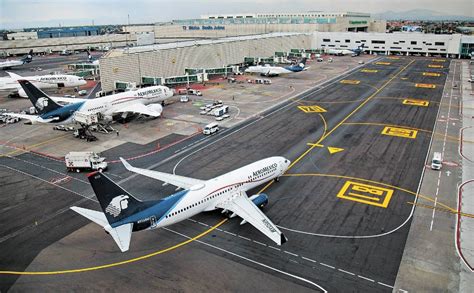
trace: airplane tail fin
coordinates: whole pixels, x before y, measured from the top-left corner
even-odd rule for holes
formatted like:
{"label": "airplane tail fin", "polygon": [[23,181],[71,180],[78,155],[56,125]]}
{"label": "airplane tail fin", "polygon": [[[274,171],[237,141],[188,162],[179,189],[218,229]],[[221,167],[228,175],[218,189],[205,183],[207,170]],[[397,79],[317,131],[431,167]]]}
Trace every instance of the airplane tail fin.
{"label": "airplane tail fin", "polygon": [[305,58],[305,57],[301,59],[299,63],[299,66],[303,68],[304,68],[306,64],[307,58]]}
{"label": "airplane tail fin", "polygon": [[29,81],[20,79],[9,74],[18,81],[28,97],[35,108],[40,115],[61,108],[62,106],[58,104],[53,100],[46,94],[35,86]]}
{"label": "airplane tail fin", "polygon": [[93,172],[88,175],[88,178],[99,202],[105,216],[109,224],[111,225],[115,224],[128,217],[143,210],[146,206],[139,200],[132,196],[132,195],[116,184],[102,172]]}
{"label": "airplane tail fin", "polygon": [[89,50],[86,50],[86,52],[88,56],[88,61],[90,62],[94,61],[92,59],[92,55],[91,55]]}
{"label": "airplane tail fin", "polygon": [[21,59],[21,61],[23,61],[25,63],[30,63],[33,59],[33,49],[31,49],[28,54]]}

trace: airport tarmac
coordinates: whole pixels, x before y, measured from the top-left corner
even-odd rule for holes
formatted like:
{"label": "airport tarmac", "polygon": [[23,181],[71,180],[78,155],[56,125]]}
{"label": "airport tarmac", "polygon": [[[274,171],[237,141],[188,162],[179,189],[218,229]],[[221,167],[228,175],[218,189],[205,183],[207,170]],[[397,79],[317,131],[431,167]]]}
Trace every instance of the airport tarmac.
{"label": "airport tarmac", "polygon": [[[0,290],[22,291],[81,290],[104,290],[243,291],[255,290],[274,291],[388,292],[393,290],[409,233],[414,204],[423,172],[450,63],[449,59],[438,60],[439,68],[429,67],[435,62],[433,58],[383,57],[316,87],[309,85],[306,91],[269,109],[240,122],[209,138],[203,139],[201,135],[175,134],[142,145],[126,143],[116,145],[105,152],[111,158],[134,156],[133,165],[203,179],[208,179],[262,158],[274,155],[285,156],[293,162],[286,174],[278,183],[271,183],[250,193],[266,192],[271,201],[264,211],[282,230],[290,240],[278,248],[249,224],[240,227],[238,218],[227,220],[218,212],[203,213],[187,221],[157,231],[134,233],[130,251],[124,254],[120,253],[112,240],[99,227],[67,209],[73,205],[98,209],[92,190],[83,174],[65,174],[62,160],[30,152],[12,153],[0,159],[1,185],[6,187],[1,206],[8,206],[1,215],[0,256],[1,270],[45,273],[38,275],[5,274],[1,277]],[[159,198],[172,193],[175,189],[150,179],[128,173],[119,163],[110,163],[109,175],[128,191],[142,199]],[[424,194],[424,199],[433,202],[434,194]],[[151,144],[166,146],[155,151]],[[456,137],[457,133],[452,128],[447,134]],[[406,290],[403,281],[397,289]],[[231,95],[221,95],[228,100]]]}

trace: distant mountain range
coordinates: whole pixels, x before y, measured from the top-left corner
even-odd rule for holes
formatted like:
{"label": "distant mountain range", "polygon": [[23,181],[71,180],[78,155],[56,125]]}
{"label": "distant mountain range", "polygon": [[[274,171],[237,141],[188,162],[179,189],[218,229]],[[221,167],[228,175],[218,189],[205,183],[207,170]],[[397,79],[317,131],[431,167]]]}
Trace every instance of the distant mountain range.
{"label": "distant mountain range", "polygon": [[423,9],[416,9],[414,10],[410,10],[401,12],[387,11],[382,13],[372,14],[372,17],[376,19],[395,20],[419,20],[438,21],[447,20],[451,21],[455,20],[464,21],[474,21],[474,17],[465,16],[457,15],[449,15],[439,12],[431,10]]}

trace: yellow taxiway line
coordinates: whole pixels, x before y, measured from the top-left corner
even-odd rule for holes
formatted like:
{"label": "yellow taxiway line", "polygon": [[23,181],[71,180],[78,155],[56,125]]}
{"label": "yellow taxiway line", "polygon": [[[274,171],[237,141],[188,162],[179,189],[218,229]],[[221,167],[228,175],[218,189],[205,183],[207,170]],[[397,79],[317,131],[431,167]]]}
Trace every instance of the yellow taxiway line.
{"label": "yellow taxiway line", "polygon": [[65,134],[60,136],[46,140],[42,142],[28,146],[23,149],[17,149],[6,154],[0,154],[0,157],[6,157],[11,156],[17,153],[24,152],[29,152],[32,148],[40,146],[53,142],[62,138],[70,134]]}
{"label": "yellow taxiway line", "polygon": [[150,258],[154,256],[168,252],[174,250],[192,242],[206,235],[225,223],[228,219],[226,218],[218,223],[207,230],[194,237],[170,247],[148,254],[138,257],[118,262],[102,265],[83,268],[66,270],[50,271],[23,272],[19,271],[0,271],[0,274],[17,275],[54,275],[63,274],[78,273],[99,270],[114,267],[139,261]]}
{"label": "yellow taxiway line", "polygon": [[[350,113],[328,132],[325,130],[324,134],[321,137],[316,144],[311,145],[308,149],[295,160],[292,163],[288,168],[287,171],[289,170],[315,148],[325,139],[330,135],[338,128],[343,124],[355,113],[371,100],[378,94],[387,86],[399,75],[409,67],[415,60],[412,60],[394,75],[379,88],[371,95],[366,99]],[[274,181],[271,181],[261,189],[258,193],[262,193],[264,191],[273,184]],[[327,127],[326,122],[323,118],[323,122],[326,129]]]}

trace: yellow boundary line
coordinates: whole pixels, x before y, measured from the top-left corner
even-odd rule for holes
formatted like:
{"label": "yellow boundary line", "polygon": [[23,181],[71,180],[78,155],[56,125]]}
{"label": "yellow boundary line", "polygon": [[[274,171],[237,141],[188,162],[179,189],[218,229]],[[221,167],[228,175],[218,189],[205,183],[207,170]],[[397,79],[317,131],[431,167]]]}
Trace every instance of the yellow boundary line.
{"label": "yellow boundary line", "polygon": [[225,223],[228,219],[226,218],[207,230],[200,234],[192,238],[167,248],[145,255],[138,257],[122,261],[104,265],[90,267],[84,268],[67,270],[51,271],[26,272],[14,271],[0,271],[0,274],[17,275],[51,275],[64,274],[85,272],[99,270],[114,267],[139,261],[150,258],[154,256],[168,252],[183,246],[192,242],[206,235],[220,226]]}

